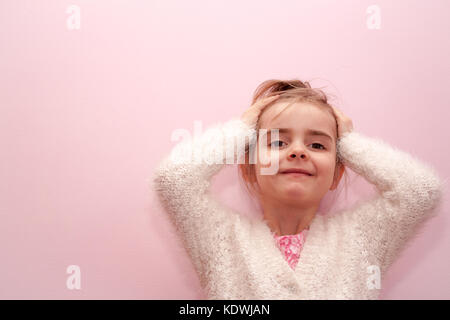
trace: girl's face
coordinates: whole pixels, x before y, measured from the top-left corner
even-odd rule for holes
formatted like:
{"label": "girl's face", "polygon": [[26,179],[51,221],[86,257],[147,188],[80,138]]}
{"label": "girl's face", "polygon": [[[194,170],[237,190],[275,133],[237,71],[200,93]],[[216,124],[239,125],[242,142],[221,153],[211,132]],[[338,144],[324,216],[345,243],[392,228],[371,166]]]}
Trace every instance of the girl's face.
{"label": "girl's face", "polygon": [[[308,103],[295,103],[288,107],[289,101],[280,101],[265,109],[260,118],[260,129],[267,129],[267,135],[263,135],[260,130],[257,151],[257,159],[255,164],[257,181],[262,195],[265,199],[272,199],[286,203],[308,205],[317,205],[328,190],[336,188],[340,178],[336,179],[336,142],[337,136],[336,121],[333,115],[325,109]],[[285,174],[280,172],[292,168],[307,170],[312,176],[304,175]],[[270,129],[279,128],[278,138],[270,133]],[[267,146],[265,150],[260,148],[263,144]],[[313,132],[322,132],[323,136]],[[260,170],[266,170],[265,174]]]}

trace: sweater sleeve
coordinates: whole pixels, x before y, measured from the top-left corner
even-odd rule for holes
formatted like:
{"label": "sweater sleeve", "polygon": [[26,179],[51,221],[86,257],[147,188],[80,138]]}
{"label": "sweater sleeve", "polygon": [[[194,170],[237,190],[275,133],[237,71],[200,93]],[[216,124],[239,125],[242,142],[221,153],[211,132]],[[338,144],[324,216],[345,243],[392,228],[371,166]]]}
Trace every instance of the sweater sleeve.
{"label": "sweater sleeve", "polygon": [[393,263],[407,243],[417,232],[419,227],[436,212],[436,208],[442,199],[444,184],[432,167],[422,162],[405,152],[392,147],[380,139],[367,137],[357,132],[353,131],[343,135],[337,142],[338,155],[344,164],[376,187],[377,195],[370,200],[360,202],[348,211],[343,213],[340,221],[353,223],[360,236],[354,241],[361,244],[361,250],[376,257],[382,274]]}
{"label": "sweater sleeve", "polygon": [[236,223],[248,219],[219,202],[210,192],[210,180],[215,175],[227,164],[243,163],[245,147],[256,140],[255,128],[236,118],[223,123],[216,124],[206,129],[202,134],[191,139],[181,141],[174,146],[169,155],[164,158],[155,169],[152,181],[154,190],[169,215],[170,220],[174,223],[178,233],[199,274],[202,281],[208,282],[206,277],[211,276],[213,265],[226,265],[227,254]]}

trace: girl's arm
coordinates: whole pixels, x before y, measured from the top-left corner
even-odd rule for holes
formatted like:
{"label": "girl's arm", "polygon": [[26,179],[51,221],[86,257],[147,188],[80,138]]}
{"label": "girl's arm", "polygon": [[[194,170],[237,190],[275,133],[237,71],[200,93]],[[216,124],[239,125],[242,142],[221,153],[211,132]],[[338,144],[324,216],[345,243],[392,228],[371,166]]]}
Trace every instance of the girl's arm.
{"label": "girl's arm", "polygon": [[382,272],[389,267],[408,241],[416,232],[418,227],[426,220],[433,215],[434,210],[439,204],[443,194],[444,184],[433,168],[415,158],[411,155],[388,145],[380,139],[368,137],[354,131],[346,133],[338,139],[338,155],[342,160],[344,164],[376,186],[378,195],[372,200],[359,204],[339,217],[345,221],[351,221],[356,223],[356,228],[361,237],[356,241],[361,241],[364,250],[375,255],[380,264],[379,266]]}
{"label": "girl's arm", "polygon": [[[172,150],[169,156],[165,157],[154,171],[153,183],[156,193],[166,209],[171,220],[175,225],[179,235],[192,259],[197,271],[210,274],[204,268],[210,269],[206,266],[218,263],[224,265],[224,260],[228,251],[227,246],[232,239],[235,223],[239,221],[244,221],[244,217],[216,200],[214,196],[210,194],[210,181],[213,176],[218,173],[225,164],[237,164],[238,155],[242,155],[246,145],[255,141],[256,135],[253,126],[238,119],[233,119],[221,124],[217,124],[206,129],[201,135],[190,140],[179,142]],[[196,156],[200,157],[201,163],[195,163]],[[235,146],[238,152],[234,152]]]}

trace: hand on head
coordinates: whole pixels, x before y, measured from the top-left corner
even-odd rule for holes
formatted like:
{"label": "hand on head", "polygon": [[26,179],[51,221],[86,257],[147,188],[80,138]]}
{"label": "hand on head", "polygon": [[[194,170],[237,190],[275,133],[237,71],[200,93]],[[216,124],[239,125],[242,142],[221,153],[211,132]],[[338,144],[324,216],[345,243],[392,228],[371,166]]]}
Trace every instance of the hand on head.
{"label": "hand on head", "polygon": [[337,108],[333,106],[331,106],[336,118],[338,127],[338,138],[345,134],[345,133],[350,132],[353,130],[353,124],[351,119],[343,114],[344,113]]}
{"label": "hand on head", "polygon": [[244,112],[241,117],[241,120],[248,124],[248,125],[253,126],[257,123],[259,117],[263,110],[270,104],[276,100],[281,96],[279,95],[275,95],[273,96],[268,97],[260,99],[259,99]]}

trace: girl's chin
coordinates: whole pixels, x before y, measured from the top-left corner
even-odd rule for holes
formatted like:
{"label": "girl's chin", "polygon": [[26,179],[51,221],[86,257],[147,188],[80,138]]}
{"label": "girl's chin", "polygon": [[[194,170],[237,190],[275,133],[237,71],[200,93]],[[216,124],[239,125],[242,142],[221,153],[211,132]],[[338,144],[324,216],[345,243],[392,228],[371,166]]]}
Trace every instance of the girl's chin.
{"label": "girl's chin", "polygon": [[302,197],[308,194],[307,189],[306,191],[303,187],[295,186],[292,187],[286,186],[282,188],[278,190],[280,190],[280,194],[284,195],[284,196],[289,198]]}

